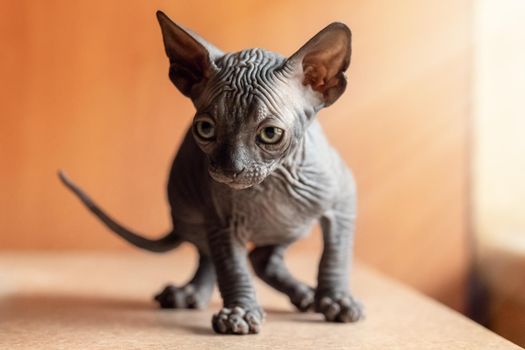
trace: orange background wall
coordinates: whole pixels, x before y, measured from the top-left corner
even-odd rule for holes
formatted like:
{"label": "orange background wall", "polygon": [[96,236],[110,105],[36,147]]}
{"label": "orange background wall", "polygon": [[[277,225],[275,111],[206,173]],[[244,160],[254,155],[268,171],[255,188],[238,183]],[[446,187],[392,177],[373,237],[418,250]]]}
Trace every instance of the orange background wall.
{"label": "orange background wall", "polygon": [[[334,106],[322,112],[320,118],[330,139],[356,174],[359,188],[359,215],[356,251],[360,259],[460,309],[462,302],[461,291],[468,265],[466,171],[470,43],[470,0],[392,2],[387,0],[335,1],[125,1],[18,0],[0,3],[0,195],[0,249],[131,249],[96,222],[58,182],[55,172],[62,167],[118,219],[137,230],[157,235],[169,228],[168,208],[165,199],[165,184],[171,159],[192,116],[192,105],[174,89],[167,77],[168,67],[154,13],[160,7],[176,21],[194,30],[227,52],[249,47],[263,47],[289,55],[330,21],[340,20],[352,27],[354,39],[348,91]],[[318,233],[296,249],[319,251]]]}

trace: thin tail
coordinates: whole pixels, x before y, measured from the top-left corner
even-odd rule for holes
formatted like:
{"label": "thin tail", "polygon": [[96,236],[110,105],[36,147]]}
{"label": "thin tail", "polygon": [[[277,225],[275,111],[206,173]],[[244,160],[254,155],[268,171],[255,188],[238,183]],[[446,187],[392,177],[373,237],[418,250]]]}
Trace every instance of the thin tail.
{"label": "thin tail", "polygon": [[73,192],[93,214],[97,216],[108,228],[130,243],[140,248],[154,252],[165,252],[176,248],[182,241],[175,235],[173,231],[158,239],[148,239],[127,229],[115,221],[111,218],[91,200],[87,194],[79,187],[60,169],[58,175],[63,184]]}

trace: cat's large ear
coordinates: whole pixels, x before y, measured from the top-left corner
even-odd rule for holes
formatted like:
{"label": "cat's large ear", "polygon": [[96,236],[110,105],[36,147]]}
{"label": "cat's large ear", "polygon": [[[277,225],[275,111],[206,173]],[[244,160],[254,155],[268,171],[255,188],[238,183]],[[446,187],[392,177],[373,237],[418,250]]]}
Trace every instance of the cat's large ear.
{"label": "cat's large ear", "polygon": [[287,71],[291,72],[293,77],[300,80],[304,86],[309,86],[315,91],[319,93],[321,107],[325,107],[330,105],[337,100],[344,91],[346,87],[346,78],[344,73],[347,69],[350,63],[351,51],[351,31],[345,24],[334,22],[322,30],[312,38],[286,61],[285,68]]}
{"label": "cat's large ear", "polygon": [[214,61],[224,54],[221,51],[206,41],[196,34],[177,25],[166,15],[161,11],[157,11],[156,15],[161,28],[166,53],[170,61],[170,66],[169,77],[176,87],[185,95],[189,97],[196,97],[206,82],[217,69]]}

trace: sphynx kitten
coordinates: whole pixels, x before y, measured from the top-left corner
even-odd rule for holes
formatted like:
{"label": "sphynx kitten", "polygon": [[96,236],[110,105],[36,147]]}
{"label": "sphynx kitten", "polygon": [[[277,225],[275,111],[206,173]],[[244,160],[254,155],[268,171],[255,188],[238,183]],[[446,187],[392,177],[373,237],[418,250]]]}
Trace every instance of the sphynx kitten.
{"label": "sphynx kitten", "polygon": [[[194,33],[174,23],[160,10],[157,15],[162,32],[165,50],[170,62],[169,77],[178,90],[193,101],[196,111],[193,121],[175,158],[169,177],[168,194],[174,228],[160,239],[152,240],[132,232],[111,219],[77,186],[61,171],[60,178],[107,227],[132,244],[152,252],[163,252],[176,248],[182,241],[193,243],[199,252],[199,264],[193,278],[183,287],[168,286],[155,297],[162,308],[201,308],[207,305],[217,280],[224,307],[212,317],[212,326],[217,333],[230,334],[258,333],[265,314],[257,302],[248,267],[249,259],[257,276],[282,293],[302,312],[313,308],[331,322],[354,322],[362,317],[361,305],[348,293],[349,263],[354,231],[356,189],[351,172],[327,141],[316,118],[317,111],[335,102],[346,89],[345,72],[349,66],[351,51],[351,31],[343,23],[332,23],[322,30],[289,58],[263,49],[249,49],[234,53],[224,53]],[[324,245],[315,288],[295,279],[286,268],[283,255],[290,244],[306,235],[314,224],[320,221]],[[246,242],[251,242],[255,247],[248,255]]]}

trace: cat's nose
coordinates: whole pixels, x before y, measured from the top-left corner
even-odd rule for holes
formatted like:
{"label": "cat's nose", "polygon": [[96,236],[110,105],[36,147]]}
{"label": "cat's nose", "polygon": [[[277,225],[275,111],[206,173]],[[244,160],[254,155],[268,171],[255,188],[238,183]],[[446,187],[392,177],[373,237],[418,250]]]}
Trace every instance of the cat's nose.
{"label": "cat's nose", "polygon": [[246,152],[243,147],[233,147],[228,144],[222,144],[209,158],[212,170],[221,175],[230,179],[236,179],[244,170],[249,156]]}
{"label": "cat's nose", "polygon": [[212,160],[210,163],[210,170],[214,173],[231,179],[235,179],[244,172],[245,168],[240,162],[228,162],[231,164],[218,164]]}

